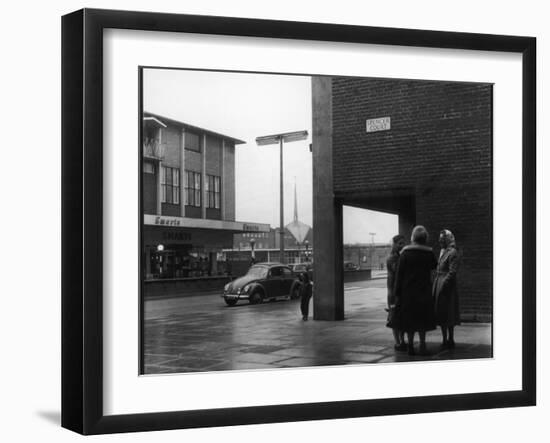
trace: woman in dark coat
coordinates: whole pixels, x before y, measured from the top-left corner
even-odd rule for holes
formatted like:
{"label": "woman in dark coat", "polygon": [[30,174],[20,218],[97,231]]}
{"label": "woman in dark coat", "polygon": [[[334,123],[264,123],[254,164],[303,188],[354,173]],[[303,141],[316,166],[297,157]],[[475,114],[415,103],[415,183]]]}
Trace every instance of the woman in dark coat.
{"label": "woman in dark coat", "polygon": [[396,299],[396,316],[398,329],[407,332],[409,355],[414,355],[414,334],[418,331],[420,341],[419,352],[422,356],[426,354],[425,332],[436,328],[432,294],[432,272],[437,264],[432,249],[426,245],[428,240],[428,233],[423,226],[416,226],[413,230],[411,238],[412,244],[403,248],[399,258],[395,283],[394,295]]}
{"label": "woman in dark coat", "polygon": [[439,238],[439,243],[441,248],[438,265],[433,287],[433,293],[435,308],[436,323],[441,327],[442,335],[442,347],[450,348],[454,348],[455,344],[454,339],[454,327],[460,324],[460,318],[459,303],[457,291],[457,280],[456,276],[459,264],[459,255],[456,247],[455,238],[451,231],[447,230],[441,230]]}
{"label": "woman in dark coat", "polygon": [[395,319],[395,308],[396,302],[394,294],[395,279],[399,257],[401,251],[405,245],[405,237],[402,235],[397,235],[392,238],[392,247],[390,255],[386,261],[387,275],[387,307],[388,317],[386,326],[392,328],[393,336],[395,341],[394,350],[403,351],[407,350],[407,346],[404,339],[404,331],[400,331],[397,327],[397,322]]}

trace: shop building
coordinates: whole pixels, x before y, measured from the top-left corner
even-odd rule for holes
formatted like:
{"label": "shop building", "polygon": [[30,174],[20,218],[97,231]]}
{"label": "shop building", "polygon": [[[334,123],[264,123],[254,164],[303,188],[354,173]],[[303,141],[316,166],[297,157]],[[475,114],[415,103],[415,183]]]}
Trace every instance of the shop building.
{"label": "shop building", "polygon": [[223,250],[233,246],[233,235],[246,232],[269,233],[269,224],[235,221],[235,150],[243,141],[226,135],[147,112],[143,115],[142,211],[143,215],[142,246],[143,255],[142,262],[146,282],[171,279],[189,283],[198,279],[224,279],[227,273]]}

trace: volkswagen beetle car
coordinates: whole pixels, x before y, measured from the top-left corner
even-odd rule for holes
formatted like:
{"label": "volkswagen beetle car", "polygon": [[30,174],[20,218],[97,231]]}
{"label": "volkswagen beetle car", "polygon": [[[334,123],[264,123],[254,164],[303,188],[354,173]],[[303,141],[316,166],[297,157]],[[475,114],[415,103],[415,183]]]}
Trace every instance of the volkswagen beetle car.
{"label": "volkswagen beetle car", "polygon": [[304,273],[307,273],[310,280],[313,280],[313,264],[310,262],[303,262],[301,263],[297,263],[290,266],[293,272],[297,275]]}
{"label": "volkswagen beetle car", "polygon": [[259,263],[254,265],[248,270],[247,274],[232,281],[225,285],[222,297],[223,297],[227,305],[233,306],[240,300],[248,300],[250,304],[255,304],[260,303],[266,300],[272,300],[280,297],[291,298],[299,298],[301,282],[288,266],[278,263]]}

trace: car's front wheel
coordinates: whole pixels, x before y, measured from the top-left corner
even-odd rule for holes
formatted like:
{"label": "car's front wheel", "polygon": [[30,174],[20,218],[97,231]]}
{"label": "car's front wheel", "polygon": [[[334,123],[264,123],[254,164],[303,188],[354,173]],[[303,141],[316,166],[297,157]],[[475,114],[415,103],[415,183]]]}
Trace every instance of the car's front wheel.
{"label": "car's front wheel", "polygon": [[256,304],[261,303],[263,299],[262,296],[261,292],[257,291],[255,291],[250,295],[249,302],[251,304]]}
{"label": "car's front wheel", "polygon": [[228,306],[235,306],[237,302],[237,299],[232,299],[224,298],[225,302]]}

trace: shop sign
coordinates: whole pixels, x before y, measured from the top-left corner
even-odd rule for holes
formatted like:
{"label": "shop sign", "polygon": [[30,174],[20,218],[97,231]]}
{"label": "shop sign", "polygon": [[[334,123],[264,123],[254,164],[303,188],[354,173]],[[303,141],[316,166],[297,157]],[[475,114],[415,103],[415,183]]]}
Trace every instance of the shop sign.
{"label": "shop sign", "polygon": [[168,240],[191,241],[191,234],[187,232],[173,231],[163,231],[163,240]]}
{"label": "shop sign", "polygon": [[243,230],[246,232],[258,232],[260,231],[260,227],[258,225],[250,224],[245,223],[243,226]]}
{"label": "shop sign", "polygon": [[181,226],[181,219],[174,217],[159,216],[155,216],[154,220],[154,224],[156,225],[165,226],[175,226],[173,227]]}
{"label": "shop sign", "polygon": [[366,122],[366,133],[372,132],[383,131],[391,129],[391,117],[381,117],[383,118],[367,119]]}

